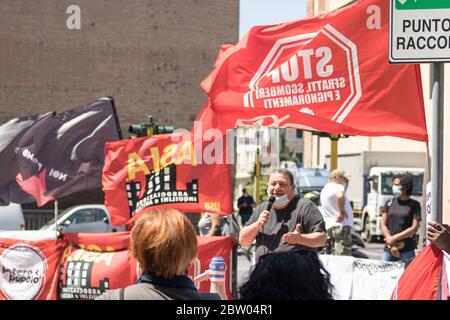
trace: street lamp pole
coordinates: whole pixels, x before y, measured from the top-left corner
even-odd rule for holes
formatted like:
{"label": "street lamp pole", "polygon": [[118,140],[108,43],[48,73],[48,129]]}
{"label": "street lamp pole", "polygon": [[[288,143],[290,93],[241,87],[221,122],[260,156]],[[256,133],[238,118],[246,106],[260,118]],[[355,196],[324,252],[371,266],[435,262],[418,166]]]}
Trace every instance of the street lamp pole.
{"label": "street lamp pole", "polygon": [[330,157],[330,172],[338,168],[338,148],[339,134],[331,134],[330,132],[329,136],[331,144]]}

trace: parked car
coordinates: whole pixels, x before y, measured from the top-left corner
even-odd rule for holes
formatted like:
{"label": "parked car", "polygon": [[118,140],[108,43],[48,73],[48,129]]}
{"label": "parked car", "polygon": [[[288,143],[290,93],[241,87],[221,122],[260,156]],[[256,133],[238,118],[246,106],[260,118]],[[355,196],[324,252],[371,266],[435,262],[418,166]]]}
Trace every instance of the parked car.
{"label": "parked car", "polygon": [[21,205],[16,203],[11,203],[6,206],[0,206],[0,231],[6,231],[25,230],[25,222]]}
{"label": "parked car", "polygon": [[302,197],[309,193],[316,191],[320,194],[320,192],[325,185],[330,179],[330,175],[329,170],[325,169],[315,168],[295,168],[291,169],[294,176],[295,183],[297,188],[297,193]]}
{"label": "parked car", "polygon": [[122,231],[126,231],[126,226],[113,226],[111,223],[110,214],[104,205],[96,204],[90,204],[88,205],[81,205],[69,208],[58,215],[57,222],[53,219],[43,226],[40,230],[55,230],[55,228],[64,232],[89,233],[104,233]]}

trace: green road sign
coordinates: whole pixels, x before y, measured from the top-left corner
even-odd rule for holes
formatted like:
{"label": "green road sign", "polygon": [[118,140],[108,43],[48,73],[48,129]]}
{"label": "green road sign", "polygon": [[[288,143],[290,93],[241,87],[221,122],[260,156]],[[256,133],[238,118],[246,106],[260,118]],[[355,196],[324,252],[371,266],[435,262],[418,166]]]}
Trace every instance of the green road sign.
{"label": "green road sign", "polygon": [[395,8],[398,10],[414,10],[435,9],[443,9],[450,8],[450,1],[448,0],[395,0]]}

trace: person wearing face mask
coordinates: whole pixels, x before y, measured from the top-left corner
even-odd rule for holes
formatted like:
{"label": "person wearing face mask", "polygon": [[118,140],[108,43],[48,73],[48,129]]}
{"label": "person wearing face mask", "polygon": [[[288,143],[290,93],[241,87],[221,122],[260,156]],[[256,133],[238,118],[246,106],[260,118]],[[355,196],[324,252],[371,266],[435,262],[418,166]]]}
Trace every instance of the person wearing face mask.
{"label": "person wearing face mask", "polygon": [[263,202],[254,209],[252,215],[240,232],[239,240],[241,245],[246,246],[250,245],[256,238],[256,263],[262,255],[274,252],[306,250],[317,251],[317,248],[323,247],[326,241],[325,228],[325,224],[318,208],[309,200],[301,198],[296,192],[293,176],[291,172],[285,169],[276,169],[269,177],[267,192],[269,196],[274,196],[275,200],[271,207],[268,201]]}
{"label": "person wearing face mask", "polygon": [[330,173],[330,181],[325,185],[321,191],[320,198],[321,205],[320,209],[326,225],[327,235],[331,246],[332,254],[352,256],[352,247],[351,230],[353,223],[353,211],[346,193],[346,190],[349,180],[344,170],[336,169]]}
{"label": "person wearing face mask", "polygon": [[385,205],[381,208],[382,218],[381,226],[385,239],[386,244],[384,250],[382,258],[383,261],[404,261],[407,267],[415,256],[416,243],[414,238],[420,226],[421,216],[421,207],[419,202],[411,198],[413,183],[413,178],[409,175],[405,175],[394,179],[392,189],[394,198],[388,200]]}

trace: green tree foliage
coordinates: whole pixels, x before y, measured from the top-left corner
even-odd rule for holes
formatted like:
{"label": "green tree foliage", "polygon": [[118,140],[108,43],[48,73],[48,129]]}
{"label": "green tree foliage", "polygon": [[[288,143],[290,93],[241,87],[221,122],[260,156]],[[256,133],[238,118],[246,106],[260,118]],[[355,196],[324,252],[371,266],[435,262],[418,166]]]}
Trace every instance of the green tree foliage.
{"label": "green tree foliage", "polygon": [[[255,199],[256,204],[258,204],[268,199],[267,190],[267,185],[269,178],[269,176],[260,176],[259,181],[259,199]],[[247,192],[248,190],[249,195],[254,195],[254,183],[251,183],[246,186]]]}
{"label": "green tree foliage", "polygon": [[296,162],[298,160],[297,159],[292,151],[287,145],[286,142],[286,129],[280,129],[280,161],[292,161]]}

